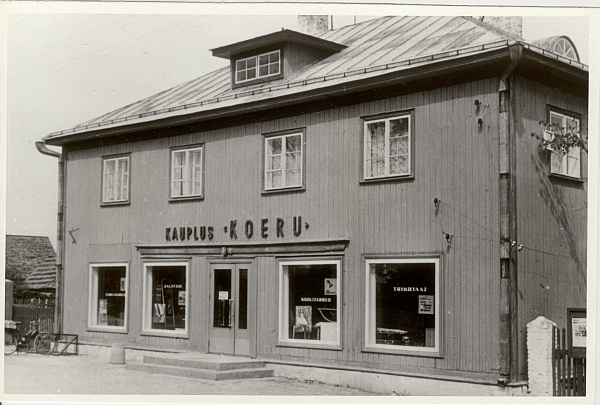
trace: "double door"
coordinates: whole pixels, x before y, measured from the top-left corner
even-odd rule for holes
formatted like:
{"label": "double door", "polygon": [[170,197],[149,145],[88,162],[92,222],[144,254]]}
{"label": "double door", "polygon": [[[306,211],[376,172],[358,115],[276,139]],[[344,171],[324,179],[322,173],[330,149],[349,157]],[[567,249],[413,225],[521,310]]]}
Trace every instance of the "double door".
{"label": "double door", "polygon": [[241,263],[211,263],[210,268],[211,279],[210,294],[210,309],[209,352],[245,356],[250,356],[250,326],[248,298],[248,290],[249,264]]}

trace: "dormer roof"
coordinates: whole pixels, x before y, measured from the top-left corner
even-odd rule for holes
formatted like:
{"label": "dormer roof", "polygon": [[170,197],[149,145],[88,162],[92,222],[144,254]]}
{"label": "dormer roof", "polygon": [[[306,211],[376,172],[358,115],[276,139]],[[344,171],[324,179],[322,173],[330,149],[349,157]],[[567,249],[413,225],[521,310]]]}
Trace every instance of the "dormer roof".
{"label": "dormer roof", "polygon": [[340,51],[348,46],[310,35],[287,29],[283,29],[277,32],[242,41],[232,44],[211,49],[213,56],[229,59],[237,55],[252,51],[256,49],[287,43],[293,43],[317,50],[324,51],[332,54]]}

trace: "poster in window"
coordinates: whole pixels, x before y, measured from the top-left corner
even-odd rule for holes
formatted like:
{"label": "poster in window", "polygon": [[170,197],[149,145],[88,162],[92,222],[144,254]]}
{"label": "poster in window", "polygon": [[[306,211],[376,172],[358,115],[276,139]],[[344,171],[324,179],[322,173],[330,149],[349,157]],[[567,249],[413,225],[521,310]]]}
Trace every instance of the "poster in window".
{"label": "poster in window", "polygon": [[335,278],[325,278],[324,281],[324,294],[327,295],[336,295],[337,293],[337,279]]}
{"label": "poster in window", "polygon": [[126,287],[126,279],[127,278],[123,277],[121,278],[120,279],[120,291],[125,291]]}
{"label": "poster in window", "polygon": [[107,312],[107,299],[100,299],[99,302],[99,313],[103,313],[106,314]]}
{"label": "poster in window", "polygon": [[586,337],[587,333],[586,318],[571,318],[572,324],[571,323],[572,328],[572,341],[573,347],[586,347]]}
{"label": "poster in window", "polygon": [[421,314],[434,314],[434,296],[432,295],[419,295],[419,304],[418,313]]}
{"label": "poster in window", "polygon": [[184,292],[183,290],[178,292],[178,305],[183,306],[185,306],[185,290]]}
{"label": "poster in window", "polygon": [[297,330],[304,331],[310,331],[312,327],[312,306],[296,306],[296,319],[295,326]]}

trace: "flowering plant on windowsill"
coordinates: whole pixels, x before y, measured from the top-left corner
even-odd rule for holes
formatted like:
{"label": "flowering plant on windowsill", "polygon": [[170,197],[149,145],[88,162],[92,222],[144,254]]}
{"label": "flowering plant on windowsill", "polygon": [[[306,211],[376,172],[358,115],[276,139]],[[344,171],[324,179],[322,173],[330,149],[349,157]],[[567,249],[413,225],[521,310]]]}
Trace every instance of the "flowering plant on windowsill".
{"label": "flowering plant on windowsill", "polygon": [[578,147],[588,153],[588,140],[581,137],[576,127],[561,127],[556,124],[550,124],[544,121],[538,123],[546,128],[541,136],[533,131],[530,135],[539,141],[538,147],[539,151],[550,150],[563,155],[567,154],[571,148]]}

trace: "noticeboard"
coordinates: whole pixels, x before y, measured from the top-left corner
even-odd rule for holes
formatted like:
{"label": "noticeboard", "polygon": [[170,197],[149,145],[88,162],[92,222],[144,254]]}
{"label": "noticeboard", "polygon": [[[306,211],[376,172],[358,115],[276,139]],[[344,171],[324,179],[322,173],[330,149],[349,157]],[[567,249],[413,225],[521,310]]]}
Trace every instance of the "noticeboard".
{"label": "noticeboard", "polygon": [[569,352],[572,357],[586,357],[587,321],[587,312],[585,308],[568,308],[567,311],[568,318],[567,330],[569,338]]}

